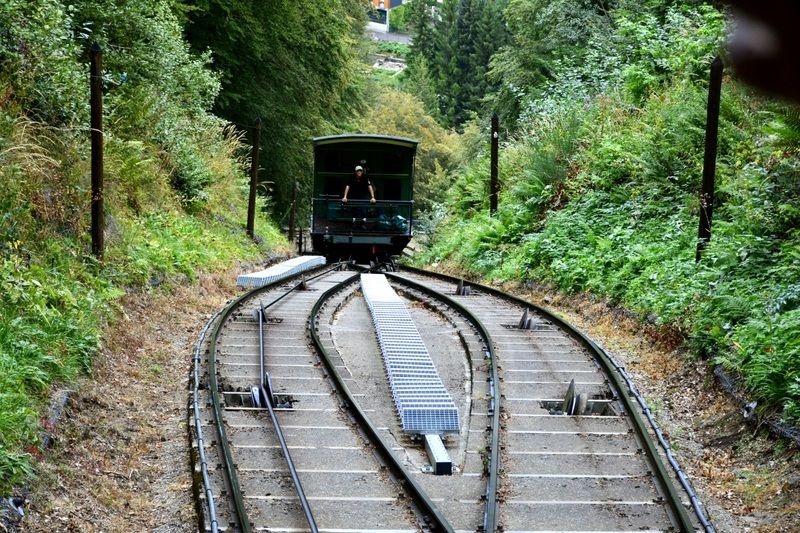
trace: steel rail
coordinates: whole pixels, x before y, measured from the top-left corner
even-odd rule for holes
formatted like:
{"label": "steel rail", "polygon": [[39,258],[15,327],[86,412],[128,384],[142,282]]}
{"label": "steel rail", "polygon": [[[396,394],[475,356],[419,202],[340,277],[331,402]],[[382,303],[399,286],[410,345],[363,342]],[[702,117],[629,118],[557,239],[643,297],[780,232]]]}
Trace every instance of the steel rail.
{"label": "steel rail", "polygon": [[[265,382],[265,367],[264,344],[263,340],[264,332],[264,318],[265,308],[261,302],[259,302],[259,308],[257,311],[259,326],[259,384],[262,391],[264,390]],[[271,396],[272,392],[270,389],[269,393]],[[271,401],[267,402],[271,404]]]}
{"label": "steel rail", "polygon": [[424,530],[439,531],[454,533],[454,529],[434,503],[427,495],[421,485],[413,478],[396,458],[380,436],[378,431],[358,404],[331,359],[330,355],[321,342],[317,328],[318,315],[324,303],[334,295],[359,279],[360,274],[356,274],[324,292],[313,307],[309,317],[308,328],[314,345],[328,373],[355,419],[388,467],[403,483],[405,487],[421,510],[431,521]]}
{"label": "steel rail", "polygon": [[484,533],[492,533],[497,530],[498,500],[498,477],[500,469],[500,422],[501,400],[499,376],[491,337],[487,329],[477,317],[458,302],[441,293],[423,285],[394,274],[386,273],[387,277],[395,281],[443,302],[454,309],[476,328],[485,341],[486,347],[486,357],[489,361],[490,371],[489,383],[490,387],[490,402],[488,413],[492,420],[491,429],[488,479],[485,497],[486,501],[483,529]]}
{"label": "steel rail", "polygon": [[[251,533],[252,529],[244,505],[244,501],[236,473],[230,447],[222,420],[222,412],[216,370],[216,352],[218,338],[223,326],[236,308],[244,301],[287,281],[302,276],[307,272],[302,272],[292,276],[277,280],[251,290],[232,300],[219,314],[220,318],[213,331],[207,356],[208,368],[209,389],[211,394],[212,411],[216,422],[216,428],[222,455],[224,471],[229,483],[237,520],[243,533]],[[337,265],[309,279],[315,279],[337,269]],[[300,282],[286,292],[291,292],[304,284]],[[284,293],[278,300],[286,296]]]}
{"label": "steel rail", "polygon": [[688,495],[696,515],[706,533],[716,533],[716,529],[711,522],[690,480],[676,459],[663,432],[658,425],[653,413],[625,370],[612,356],[608,355],[609,359],[628,385],[630,391],[632,392],[649,422],[664,451],[668,461],[675,472],[681,484]]}
{"label": "steel rail", "polygon": [[[305,517],[310,529],[312,533],[318,533],[318,528],[294,463],[292,458],[279,421],[275,413],[272,403],[272,395],[271,384],[270,388],[267,392],[270,396],[263,399],[266,404],[267,409],[276,434],[278,438],[283,455],[291,477]],[[266,308],[261,305],[257,312],[259,319],[259,340],[260,366],[262,374],[260,377],[261,385],[261,391],[265,391],[264,386],[264,365],[265,361],[264,340],[264,313]],[[294,289],[302,285],[303,281]]]}
{"label": "steel rail", "polygon": [[206,504],[209,515],[211,533],[218,533],[219,526],[214,497],[208,471],[208,464],[205,452],[205,442],[200,415],[200,404],[199,400],[200,380],[199,368],[201,359],[200,354],[207,333],[213,323],[222,313],[224,309],[220,309],[210,318],[202,330],[193,354],[193,387],[192,394],[194,421],[195,430],[197,434],[198,451],[200,462],[201,474],[203,482],[203,488],[206,499]]}
{"label": "steel rail", "polygon": [[[547,309],[489,286],[478,283],[470,282],[471,285],[489,294],[535,310],[557,325],[586,347],[593,355],[611,381],[619,399],[633,419],[633,427],[643,446],[649,461],[662,488],[666,493],[666,499],[679,529],[683,532],[691,532],[695,529],[657,450],[637,409],[629,394],[624,394],[623,375],[607,353],[593,341],[576,328]],[[403,265],[401,269],[451,282],[459,282],[458,278],[451,276]],[[698,519],[702,522],[708,522],[707,518],[701,517],[698,512]],[[677,475],[682,483],[686,476],[681,473]],[[650,418],[651,425],[656,422]],[[693,507],[697,514],[697,507]],[[633,396],[634,391],[629,389]],[[663,444],[667,443],[660,439]]]}

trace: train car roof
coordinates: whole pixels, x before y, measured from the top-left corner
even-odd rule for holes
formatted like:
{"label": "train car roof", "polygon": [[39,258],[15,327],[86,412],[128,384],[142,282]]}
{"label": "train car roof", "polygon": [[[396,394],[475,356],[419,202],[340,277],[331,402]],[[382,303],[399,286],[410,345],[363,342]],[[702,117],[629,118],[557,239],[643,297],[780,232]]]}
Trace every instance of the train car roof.
{"label": "train car roof", "polygon": [[385,135],[369,134],[341,134],[343,135],[324,136],[311,139],[315,146],[357,141],[399,145],[414,148],[418,145],[418,141],[409,138]]}

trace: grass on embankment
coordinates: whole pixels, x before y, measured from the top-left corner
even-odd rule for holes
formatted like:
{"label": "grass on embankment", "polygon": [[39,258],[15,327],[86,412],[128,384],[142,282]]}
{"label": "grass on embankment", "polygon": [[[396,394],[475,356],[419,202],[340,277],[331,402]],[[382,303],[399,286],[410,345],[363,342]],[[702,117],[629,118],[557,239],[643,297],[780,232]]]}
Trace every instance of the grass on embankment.
{"label": "grass on embankment", "polygon": [[0,192],[0,208],[3,218],[0,252],[0,495],[32,476],[50,390],[56,384],[67,384],[91,370],[93,357],[102,343],[105,328],[113,327],[119,310],[116,301],[128,291],[160,290],[153,287],[195,281],[197,272],[225,268],[237,261],[258,259],[268,253],[288,253],[288,245],[278,231],[259,214],[255,231],[264,241],[255,245],[245,234],[247,188],[239,137],[224,133],[221,125],[205,132],[212,140],[201,162],[216,178],[206,190],[201,203],[185,204],[169,185],[169,169],[152,144],[109,139],[106,150],[106,254],[102,263],[89,254],[88,161],[76,155],[87,151],[83,139],[67,138],[27,119],[19,119],[5,130],[9,141],[1,151],[3,188]]}

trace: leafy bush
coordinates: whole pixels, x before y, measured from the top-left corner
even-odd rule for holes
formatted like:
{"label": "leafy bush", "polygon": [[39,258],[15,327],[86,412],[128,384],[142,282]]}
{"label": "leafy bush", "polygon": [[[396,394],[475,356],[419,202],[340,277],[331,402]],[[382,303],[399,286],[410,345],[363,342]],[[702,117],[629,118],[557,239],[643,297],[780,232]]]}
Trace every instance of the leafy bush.
{"label": "leafy bush", "polygon": [[[541,114],[553,112],[576,101],[591,99],[594,95],[620,90],[637,105],[665,85],[682,78],[693,82],[706,79],[710,60],[721,48],[725,36],[724,19],[720,12],[708,5],[689,6],[680,4],[665,6],[662,13],[625,2],[603,15],[589,3],[571,0],[547,3],[547,7],[538,6],[539,2],[511,1],[505,13],[515,35],[515,46],[506,47],[492,59],[490,75],[504,86],[495,97],[499,107],[509,110],[503,116],[505,122],[517,123],[516,109],[521,115],[522,125]],[[513,98],[517,101],[513,106],[500,101],[502,97]]]}
{"label": "leafy bush", "polygon": [[81,46],[73,39],[72,20],[74,5],[65,6],[60,0],[10,0],[0,3],[0,18],[3,22],[0,37],[0,98],[32,113],[34,118],[55,125],[71,124],[88,121],[88,67],[78,62]]}
{"label": "leafy bush", "polygon": [[408,44],[390,41],[377,41],[375,44],[377,53],[388,54],[395,57],[404,58],[408,56],[410,48]]}
{"label": "leafy bush", "polygon": [[587,291],[602,295],[638,313],[643,321],[682,332],[693,350],[715,355],[716,361],[739,373],[766,410],[778,411],[788,422],[800,423],[800,339],[798,311],[800,307],[800,221],[796,205],[800,195],[800,154],[789,130],[776,129],[776,121],[791,122],[785,108],[757,98],[731,81],[726,81],[722,105],[713,234],[700,263],[694,262],[699,204],[697,196],[702,168],[706,89],[690,75],[696,63],[685,58],[677,63],[680,76],[666,69],[659,80],[640,95],[617,89],[582,104],[566,97],[545,111],[525,118],[525,133],[500,153],[504,188],[497,216],[488,217],[486,201],[486,154],[466,163],[450,191],[449,209],[431,246],[417,261],[451,261],[471,273],[498,279],[545,280],[568,292]]}
{"label": "leafy bush", "polygon": [[37,443],[39,428],[38,412],[51,384],[57,381],[68,382],[90,366],[90,356],[98,349],[101,317],[108,314],[110,301],[121,293],[101,279],[95,278],[91,267],[84,267],[74,256],[74,249],[64,248],[62,244],[52,242],[45,254],[46,261],[32,263],[30,253],[21,248],[0,259],[0,413],[0,436],[0,488],[23,481],[31,472],[32,447]]}
{"label": "leafy bush", "polygon": [[[793,309],[778,313],[770,313],[750,318],[730,333],[730,340],[735,348],[734,352],[720,357],[718,361],[731,369],[744,375],[747,386],[770,405],[782,405],[784,418],[795,422],[800,420],[800,310],[795,302]],[[790,290],[797,291],[796,285]]]}
{"label": "leafy bush", "polygon": [[[256,231],[265,238],[263,246],[254,245],[243,233],[247,192],[246,162],[241,136],[209,112],[219,88],[218,76],[207,69],[210,55],[190,53],[172,1],[116,2],[10,0],[0,4],[0,120],[0,241],[0,494],[32,475],[41,428],[40,421],[53,383],[68,383],[90,368],[105,328],[116,319],[115,301],[126,291],[143,290],[184,278],[195,279],[197,272],[220,268],[238,259],[253,259],[284,242],[276,228],[257,218]],[[89,255],[89,164],[87,47],[95,39],[104,46],[106,255],[102,264]]]}

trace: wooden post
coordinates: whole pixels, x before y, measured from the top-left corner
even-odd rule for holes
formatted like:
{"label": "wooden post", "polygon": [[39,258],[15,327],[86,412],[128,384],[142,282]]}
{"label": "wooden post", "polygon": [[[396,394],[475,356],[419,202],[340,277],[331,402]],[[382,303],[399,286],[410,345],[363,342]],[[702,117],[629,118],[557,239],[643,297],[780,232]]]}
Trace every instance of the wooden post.
{"label": "wooden post", "polygon": [[92,253],[97,259],[102,260],[104,255],[104,227],[103,184],[104,179],[103,156],[103,115],[102,92],[102,50],[98,43],[93,43],[90,52],[90,98],[91,120],[91,225]]}
{"label": "wooden post", "polygon": [[254,238],[254,227],[255,211],[258,177],[260,162],[259,162],[262,122],[260,117],[256,117],[255,124],[252,149],[250,177],[250,189],[248,206],[247,225],[247,234],[250,238]]}
{"label": "wooden post", "polygon": [[498,206],[498,194],[499,190],[498,175],[498,115],[494,112],[491,118],[491,150],[490,173],[490,215],[496,213]]}
{"label": "wooden post", "polygon": [[290,213],[289,226],[289,231],[288,238],[290,242],[293,242],[295,237],[295,229],[296,217],[298,184],[295,180],[293,187],[292,194],[292,200]]}
{"label": "wooden post", "polygon": [[723,67],[722,60],[717,56],[711,63],[709,88],[707,108],[707,117],[702,190],[700,196],[700,213],[696,254],[695,261],[699,262],[702,256],[703,250],[711,238],[711,229],[714,197],[715,179],[715,167],[717,148],[721,87]]}
{"label": "wooden post", "polygon": [[297,244],[298,246],[298,255],[302,255],[304,251],[303,232],[302,228],[301,228],[298,234]]}

